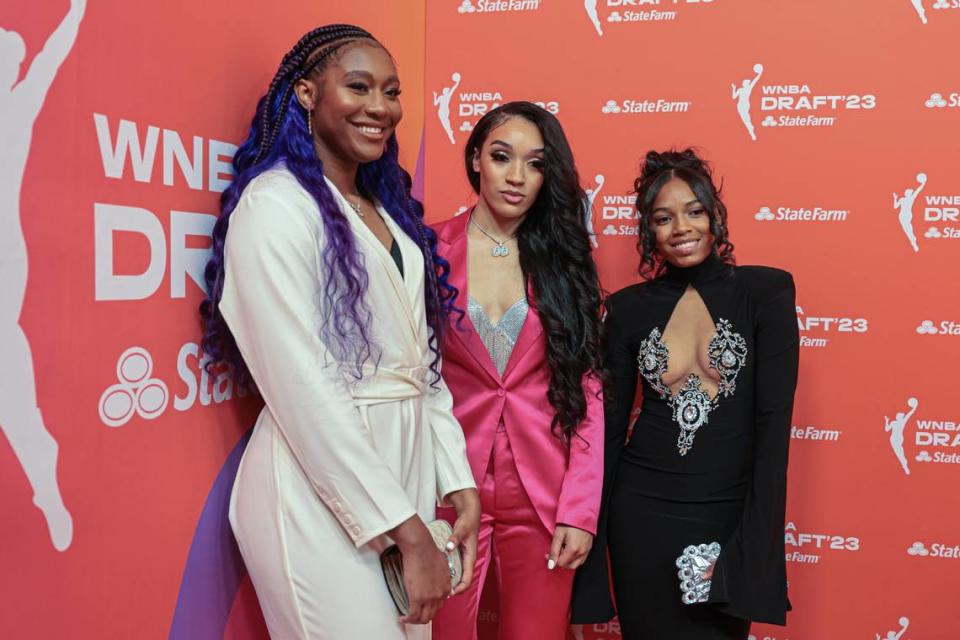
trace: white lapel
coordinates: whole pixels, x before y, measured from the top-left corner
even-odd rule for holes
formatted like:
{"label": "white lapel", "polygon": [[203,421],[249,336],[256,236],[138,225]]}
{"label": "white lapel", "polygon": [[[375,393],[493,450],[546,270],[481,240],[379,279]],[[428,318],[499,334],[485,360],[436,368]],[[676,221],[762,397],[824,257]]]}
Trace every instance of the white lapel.
{"label": "white lapel", "polygon": [[[379,203],[376,203],[377,210],[400,249],[406,278],[401,276],[392,257],[387,249],[367,226],[359,215],[331,181],[325,177],[328,186],[336,198],[354,233],[364,250],[365,257],[376,259],[394,291],[399,302],[400,310],[405,317],[411,329],[411,347],[418,345],[419,327],[413,312],[413,300],[419,290],[419,279],[423,277],[422,263],[419,250]],[[386,301],[370,301],[374,304],[395,308]]]}

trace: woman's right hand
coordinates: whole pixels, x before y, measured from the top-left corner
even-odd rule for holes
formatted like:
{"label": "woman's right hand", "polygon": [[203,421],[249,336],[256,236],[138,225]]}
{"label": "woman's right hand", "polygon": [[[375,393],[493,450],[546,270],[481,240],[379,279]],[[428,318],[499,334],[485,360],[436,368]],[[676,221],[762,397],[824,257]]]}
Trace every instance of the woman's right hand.
{"label": "woman's right hand", "polygon": [[415,515],[394,529],[390,535],[395,540],[402,555],[404,580],[410,606],[408,615],[401,617],[400,622],[411,624],[428,624],[443,605],[451,590],[451,579],[446,558],[436,545],[429,531],[421,519]]}

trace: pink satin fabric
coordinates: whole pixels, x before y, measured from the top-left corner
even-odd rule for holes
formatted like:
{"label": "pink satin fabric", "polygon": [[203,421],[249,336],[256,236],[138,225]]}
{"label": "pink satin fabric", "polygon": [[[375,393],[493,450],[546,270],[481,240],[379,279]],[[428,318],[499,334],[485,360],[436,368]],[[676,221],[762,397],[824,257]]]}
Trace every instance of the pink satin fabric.
{"label": "pink satin fabric", "polygon": [[[442,373],[454,399],[454,412],[466,435],[468,460],[478,486],[483,480],[493,447],[497,427],[502,421],[506,428],[521,481],[544,527],[552,535],[558,523],[595,533],[602,485],[604,444],[603,411],[599,381],[585,377],[584,387],[588,404],[586,417],[576,430],[579,435],[567,446],[550,429],[554,412],[547,399],[549,380],[544,332],[532,295],[528,292],[531,307],[502,378],[498,374],[486,349],[466,313],[460,321],[454,313],[444,335]],[[459,290],[457,306],[465,310],[468,295],[466,227],[470,214],[464,214],[436,226],[439,253],[451,264],[450,282]]]}
{"label": "pink satin fabric", "polygon": [[[503,640],[534,638],[545,640],[563,640],[569,625],[569,608],[574,573],[568,570],[547,568],[545,556],[549,550],[552,538],[544,528],[524,489],[515,464],[507,431],[501,429],[496,432],[493,449],[483,482],[479,483],[482,511],[476,571],[471,587],[465,592],[448,600],[433,621],[433,636],[435,640],[476,640],[479,602],[492,560],[498,580],[499,594],[499,609],[498,637]],[[456,514],[450,509],[440,509],[437,514],[453,522]]]}

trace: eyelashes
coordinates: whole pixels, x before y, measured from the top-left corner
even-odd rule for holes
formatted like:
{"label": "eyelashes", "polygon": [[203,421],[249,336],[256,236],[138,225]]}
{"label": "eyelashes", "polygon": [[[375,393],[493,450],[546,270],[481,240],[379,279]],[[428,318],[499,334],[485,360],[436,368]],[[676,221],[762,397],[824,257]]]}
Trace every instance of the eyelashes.
{"label": "eyelashes", "polygon": [[[490,153],[490,158],[496,163],[505,163],[510,161],[510,156],[504,152],[500,151],[494,151]],[[529,165],[536,171],[542,172],[544,168],[544,163],[542,159],[536,159],[529,161]]]}

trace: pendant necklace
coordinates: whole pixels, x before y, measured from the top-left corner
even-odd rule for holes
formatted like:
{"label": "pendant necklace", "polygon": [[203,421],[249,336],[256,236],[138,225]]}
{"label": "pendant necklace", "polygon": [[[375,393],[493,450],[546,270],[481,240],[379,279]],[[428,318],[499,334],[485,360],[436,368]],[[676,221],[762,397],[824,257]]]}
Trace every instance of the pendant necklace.
{"label": "pendant necklace", "polygon": [[470,221],[480,232],[493,242],[495,243],[491,253],[493,257],[506,257],[511,253],[505,243],[516,238],[516,234],[511,235],[503,241],[499,240],[491,234],[482,226],[476,221],[471,213]]}

